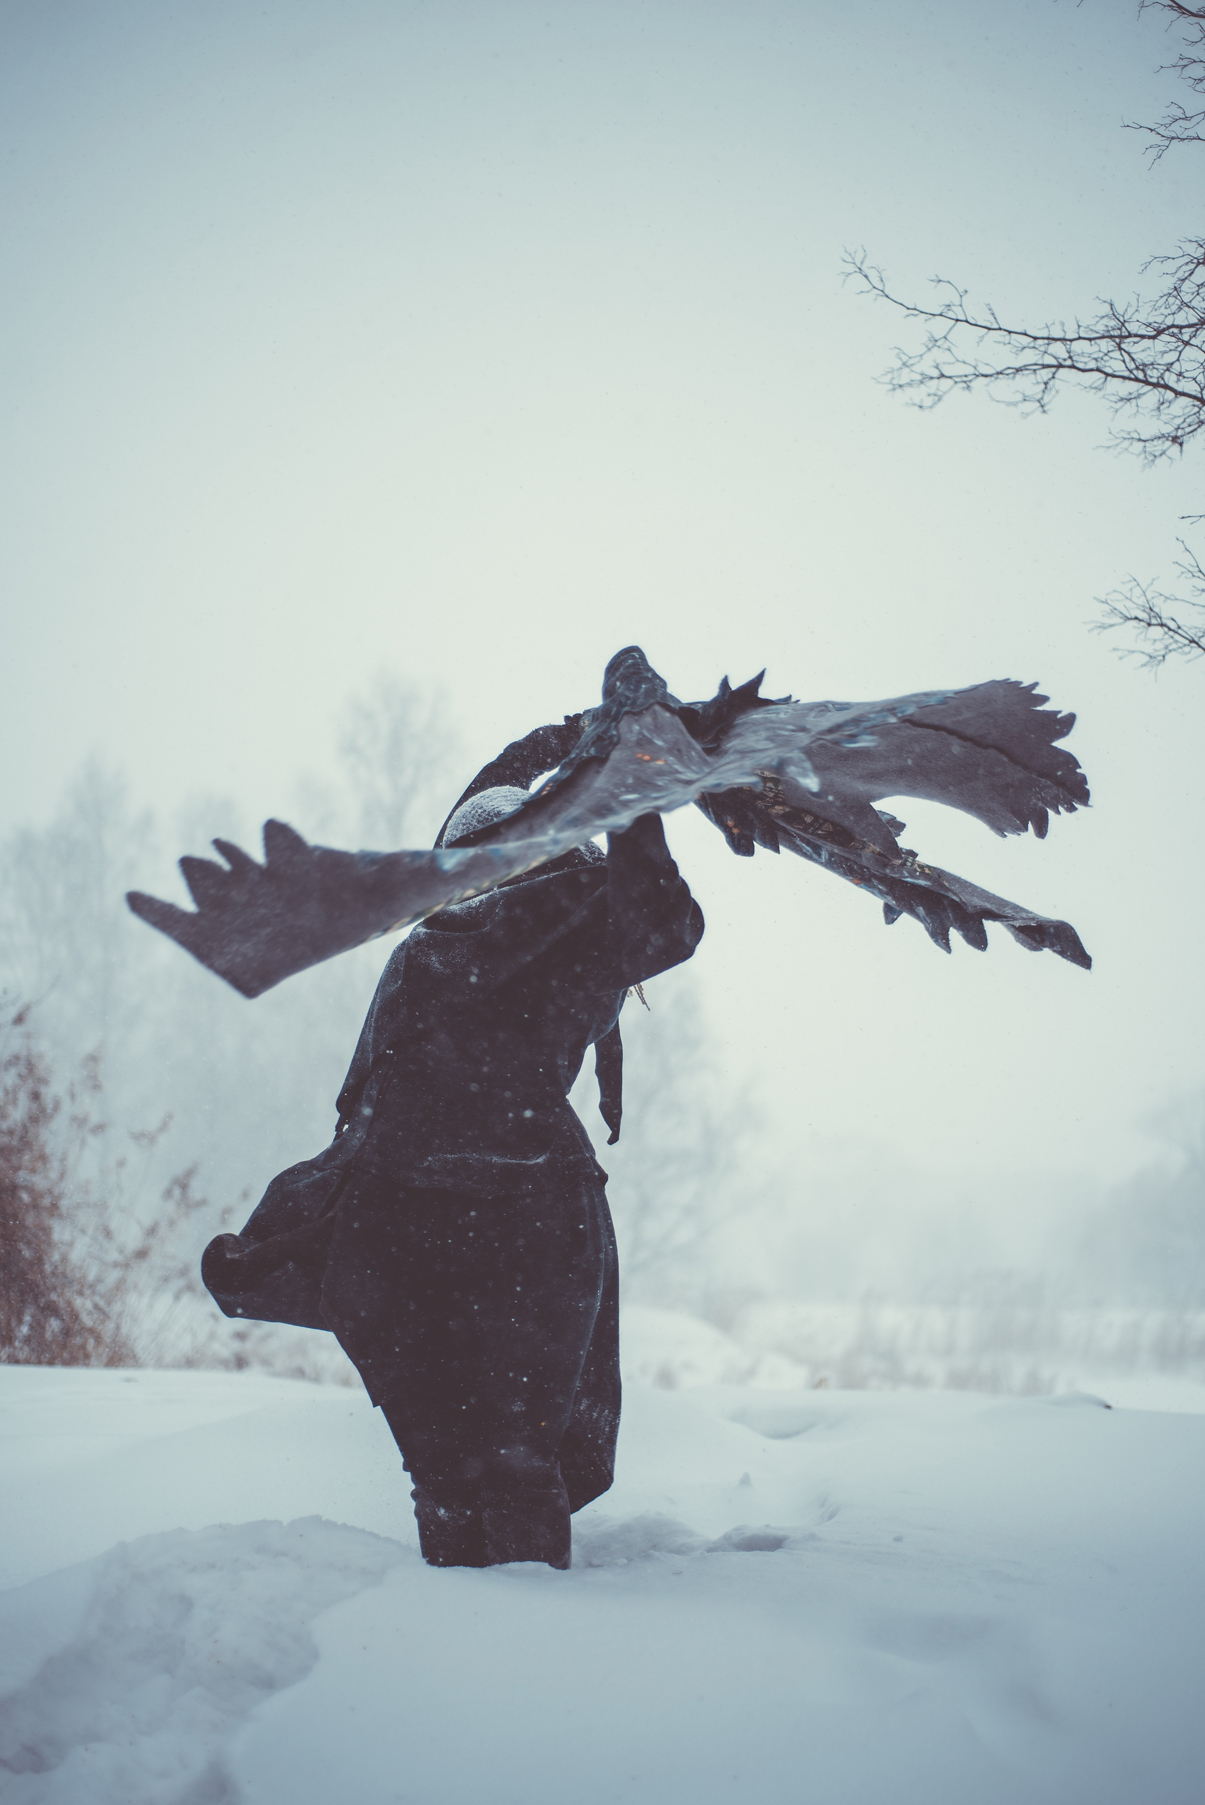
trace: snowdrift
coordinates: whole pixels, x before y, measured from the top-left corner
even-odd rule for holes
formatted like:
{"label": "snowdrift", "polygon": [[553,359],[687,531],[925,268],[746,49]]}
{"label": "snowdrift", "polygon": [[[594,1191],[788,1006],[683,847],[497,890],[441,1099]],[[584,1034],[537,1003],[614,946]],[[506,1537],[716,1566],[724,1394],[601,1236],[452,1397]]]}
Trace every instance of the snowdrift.
{"label": "snowdrift", "polygon": [[714,1387],[674,1393],[630,1387],[616,1489],[577,1518],[573,1571],[517,1566],[484,1573],[431,1571],[418,1558],[405,1476],[383,1425],[361,1393],[244,1374],[79,1371],[0,1368],[4,1535],[0,1603],[0,1798],[8,1805],[318,1805],[351,1798],[359,1805],[709,1805],[740,1800],[846,1805],[1197,1804],[1205,1762],[1199,1703],[1205,1620],[1199,1514],[1205,1468],[1203,1413],[1117,1408],[1085,1394],[1007,1401],[963,1393],[843,1393]]}

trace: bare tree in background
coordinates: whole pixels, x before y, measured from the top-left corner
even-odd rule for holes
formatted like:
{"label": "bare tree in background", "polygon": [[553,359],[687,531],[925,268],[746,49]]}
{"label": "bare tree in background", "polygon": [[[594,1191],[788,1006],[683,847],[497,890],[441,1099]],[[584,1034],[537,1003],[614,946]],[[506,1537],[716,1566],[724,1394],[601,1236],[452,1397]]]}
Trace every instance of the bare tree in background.
{"label": "bare tree in background", "polygon": [[[376,946],[330,963],[251,1007],[129,914],[124,891],[165,877],[179,852],[203,853],[212,834],[249,838],[235,802],[220,798],[191,799],[167,827],[133,804],[127,779],[90,761],[73,781],[50,822],[18,829],[0,845],[0,989],[38,1000],[39,1032],[56,1066],[65,1069],[99,1046],[114,1107],[131,1120],[153,1119],[165,1083],[185,1093],[170,1103],[182,1125],[192,1100],[202,1101],[218,1135],[249,1086],[250,1066],[270,1064],[291,1086],[299,1059],[321,1066],[323,1048],[333,1040],[332,1063],[345,1066],[383,949]],[[331,835],[335,844],[400,845],[431,839],[461,780],[454,732],[439,699],[384,676],[345,704],[327,769],[309,785],[299,826]],[[278,1099],[264,1096],[263,1070],[257,1085],[266,1117]],[[297,821],[296,809],[281,797],[278,812]],[[292,1017],[292,1033],[282,1037],[277,1017]]]}
{"label": "bare tree in background", "polygon": [[[748,1095],[725,1092],[693,975],[674,973],[648,987],[648,1012],[632,997],[624,1008],[624,1112],[621,1139],[614,1148],[599,1147],[600,1158],[611,1173],[610,1196],[616,1225],[625,1295],[656,1304],[695,1302],[714,1289],[708,1269],[709,1244],[717,1228],[739,1207],[749,1179],[757,1121]],[[575,1103],[589,1123],[595,1108],[586,1079]]]}
{"label": "bare tree in background", "polygon": [[1197,1335],[1205,1328],[1205,1092],[1181,1098],[1149,1120],[1147,1127],[1159,1144],[1159,1158],[1112,1189],[1086,1220],[1074,1257],[1078,1273],[1114,1298],[1198,1312]]}
{"label": "bare tree in background", "polygon": [[155,826],[150,813],[133,805],[127,780],[90,758],[70,785],[53,819],[43,826],[18,828],[0,847],[0,987],[16,995],[44,1000],[43,1022],[52,1019],[71,1041],[71,1063],[110,1039],[128,1033],[141,999],[132,997],[124,980],[132,939],[122,898],[155,853]]}
{"label": "bare tree in background", "polygon": [[[847,272],[866,291],[924,326],[919,349],[895,349],[895,363],[881,380],[921,409],[932,409],[952,393],[983,389],[997,400],[1028,412],[1046,413],[1059,389],[1070,384],[1102,397],[1114,417],[1110,443],[1152,465],[1185,450],[1205,428],[1205,238],[1189,235],[1170,253],[1154,256],[1142,267],[1160,286],[1153,296],[1101,301],[1089,317],[1030,326],[1003,321],[993,306],[970,307],[967,289],[945,277],[934,277],[935,301],[927,306],[898,297],[864,251],[846,253]],[[1173,657],[1193,660],[1205,654],[1205,571],[1196,553],[1181,540],[1182,557],[1174,567],[1184,587],[1173,593],[1132,577],[1100,601],[1094,631],[1126,630],[1132,640],[1120,652],[1156,669]],[[1183,34],[1183,49],[1166,68],[1186,83],[1194,96],[1205,103],[1205,7],[1181,4],[1181,0],[1140,0],[1139,11],[1161,12]],[[1146,136],[1153,163],[1174,148],[1205,143],[1205,104],[1189,108],[1174,100],[1158,122],[1126,125]],[[1205,521],[1204,514],[1185,517],[1195,525]]]}
{"label": "bare tree in background", "polygon": [[339,844],[383,850],[430,845],[460,787],[455,768],[461,751],[446,695],[437,690],[422,690],[383,670],[362,690],[351,694],[338,714],[337,760],[330,774],[305,777],[298,788],[309,832],[328,834]]}
{"label": "bare tree in background", "polygon": [[459,787],[449,774],[459,748],[451,727],[448,700],[441,692],[418,692],[390,673],[380,673],[364,692],[350,697],[340,716],[339,754],[348,787],[358,803],[360,831],[364,844],[387,849],[432,842]]}
{"label": "bare tree in background", "polygon": [[[59,1182],[26,1191],[30,1222],[41,1219],[66,1290],[83,1285],[68,1250],[87,1241],[94,1272],[110,1231],[107,1257],[153,1245],[155,1256],[136,1259],[140,1348],[153,1346],[152,1323],[142,1305],[158,1285],[164,1324],[181,1268],[166,1262],[167,1243],[194,1274],[201,1245],[232,1217],[243,1219],[273,1173],[320,1148],[334,1130],[336,1094],[390,943],[378,942],[316,968],[251,1005],[133,917],[123,904],[126,889],[145,884],[183,851],[202,852],[213,833],[239,839],[246,829],[229,800],[192,801],[167,830],[134,805],[124,778],[92,764],[73,781],[52,821],[13,832],[0,847],[0,992],[35,998],[39,1045],[11,1074],[10,1125],[36,1121],[44,1174],[92,1163],[87,1193]],[[453,730],[440,699],[383,676],[345,705],[323,781],[312,786],[319,829],[339,843],[384,848],[429,842],[463,782]],[[171,1115],[173,1124],[154,1144],[137,1147],[138,1186],[97,1156],[105,1145],[136,1155],[126,1130]],[[78,1136],[79,1112],[67,1092],[84,1101],[84,1059],[104,1097],[104,1134]],[[197,1205],[180,1169],[201,1169],[212,1207]],[[229,1341],[236,1327],[220,1319],[220,1336]],[[265,1343],[253,1357],[268,1362],[273,1350]],[[284,797],[279,812],[297,818]],[[215,1338],[212,1363],[223,1363]]]}

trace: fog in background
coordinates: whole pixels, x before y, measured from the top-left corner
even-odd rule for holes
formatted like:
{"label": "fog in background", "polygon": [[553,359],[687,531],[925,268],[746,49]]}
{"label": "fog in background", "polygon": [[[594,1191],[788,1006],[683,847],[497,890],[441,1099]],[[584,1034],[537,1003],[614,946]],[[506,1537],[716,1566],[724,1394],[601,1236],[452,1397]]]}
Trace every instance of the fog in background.
{"label": "fog in background", "polygon": [[[767,693],[852,700],[1012,675],[1080,715],[1071,743],[1093,782],[1093,808],[1021,842],[931,805],[896,803],[920,855],[1076,926],[1096,962],[1091,976],[994,933],[988,955],[939,953],[912,922],[885,930],[877,905],[790,855],[736,860],[696,810],[672,816],[667,833],[709,924],[692,967],[650,986],[650,1015],[628,1008],[629,1130],[608,1157],[636,1295],[732,1320],[755,1299],[948,1298],[1038,1283],[1123,1305],[1202,1306],[1200,842],[1201,668],[1142,675],[1085,630],[1095,597],[1127,577],[1169,575],[1181,516],[1202,507],[1196,464],[1151,472],[1102,451],[1104,412],[1071,395],[1037,421],[975,398],[920,415],[875,386],[902,324],[840,283],[842,247],[863,245],[911,292],[937,272],[1030,319],[1134,288],[1142,261],[1200,223],[1196,164],[1169,157],[1151,171],[1122,119],[1154,117],[1169,91],[1169,40],[1130,4],[776,5],[270,4],[0,6],[4,285],[4,661],[0,676],[5,917],[0,982],[26,996],[61,1068],[103,1041],[112,1111],[130,1128],[174,1116],[146,1188],[194,1159],[216,1216],[330,1135],[333,1097],[389,943],[362,949],[248,1004],[122,910],[127,886],[183,898],[173,859],[219,833],[250,846],[270,813],[333,845],[427,844],[459,788],[512,737],[596,700],[606,658],[634,640],[684,699],[768,666]],[[693,1216],[674,1187],[704,1133],[715,1134]],[[665,1243],[640,1277],[639,1237]]]}

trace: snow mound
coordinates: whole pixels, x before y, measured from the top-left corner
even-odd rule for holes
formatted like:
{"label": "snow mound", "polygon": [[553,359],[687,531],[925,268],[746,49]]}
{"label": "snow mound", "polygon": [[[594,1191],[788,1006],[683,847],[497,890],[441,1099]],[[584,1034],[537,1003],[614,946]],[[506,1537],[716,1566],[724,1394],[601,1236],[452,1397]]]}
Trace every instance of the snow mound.
{"label": "snow mound", "polygon": [[777,1552],[789,1544],[798,1542],[803,1539],[793,1530],[775,1528],[769,1525],[759,1528],[738,1524],[708,1545],[707,1553],[732,1553]]}
{"label": "snow mound", "polygon": [[714,1325],[686,1313],[628,1303],[623,1317],[622,1370],[624,1381],[670,1391],[717,1385],[754,1385],[766,1388],[800,1389],[809,1383],[809,1371],[778,1351],[744,1345]]}
{"label": "snow mound", "polygon": [[[234,1796],[220,1752],[232,1728],[272,1694],[303,1679],[318,1658],[309,1626],[316,1615],[378,1581],[406,1554],[399,1544],[357,1529],[309,1517],[290,1523],[266,1522],[146,1535],[72,1571],[77,1619],[73,1634],[0,1707],[0,1798],[13,1805],[209,1805]],[[18,1639],[23,1627],[44,1617],[62,1631],[65,1609],[62,1574],[35,1581],[0,1598],[0,1643]]]}
{"label": "snow mound", "polygon": [[1205,1571],[1199,1556],[1205,1420],[1186,1391],[1172,1414],[1132,1408],[1111,1390],[1061,1400],[955,1394],[628,1386],[615,1488],[576,1516],[570,1572],[523,1564],[484,1572],[426,1568],[414,1543],[408,1481],[386,1426],[364,1394],[240,1374],[75,1372],[0,1367],[0,1568],[26,1582],[0,1595],[0,1805],[525,1805],[799,1805],[1136,1805],[1200,1805],[1200,1675],[1205,1656]]}
{"label": "snow mound", "polygon": [[[575,1521],[573,1540],[573,1568],[617,1567],[660,1557],[671,1558],[680,1572],[683,1561],[719,1553],[777,1551],[786,1547],[798,1550],[815,1537],[813,1527],[738,1524],[711,1539],[671,1516],[658,1512],[646,1512],[623,1520],[592,1513]],[[808,1513],[815,1524],[831,1521],[838,1507],[822,1500]]]}
{"label": "snow mound", "polygon": [[792,1440],[816,1428],[831,1429],[834,1421],[832,1412],[816,1409],[806,1393],[797,1398],[788,1393],[774,1397],[755,1397],[732,1408],[728,1419],[751,1429],[760,1436],[773,1440]]}
{"label": "snow mound", "polygon": [[695,1553],[704,1546],[704,1539],[680,1521],[662,1513],[648,1512],[621,1521],[600,1515],[578,1520],[574,1525],[572,1565],[592,1568],[622,1565],[659,1555],[684,1556]]}

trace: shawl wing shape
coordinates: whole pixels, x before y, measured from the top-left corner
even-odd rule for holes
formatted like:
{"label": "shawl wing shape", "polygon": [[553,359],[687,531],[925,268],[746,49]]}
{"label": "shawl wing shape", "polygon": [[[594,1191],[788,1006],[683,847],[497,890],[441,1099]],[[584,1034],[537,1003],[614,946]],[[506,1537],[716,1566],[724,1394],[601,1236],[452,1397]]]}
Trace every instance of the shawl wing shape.
{"label": "shawl wing shape", "polygon": [[986,946],[985,921],[1001,921],[1022,945],[1091,965],[1075,931],[919,861],[896,837],[902,825],[874,805],[888,796],[916,796],[960,808],[1001,834],[1047,830],[1049,815],[1087,804],[1088,789],[1076,758],[1058,745],[1075,719],[1046,709],[1034,686],[1001,681],[868,703],[768,701],[757,694],[760,678],[733,691],[726,680],[710,703],[680,704],[634,646],[616,655],[607,669],[601,706],[527,738],[562,752],[582,729],[560,766],[515,814],[448,849],[355,854],[311,845],[280,821],[265,824],[263,864],[223,839],[213,843],[224,863],[186,856],[180,866],[197,908],[192,912],[136,891],[127,898],[132,910],[250,998],[314,964],[546,863],[602,832],[622,830],[641,815],[696,803],[741,855],[784,847],[879,897],[889,922],[911,913],[947,952],[951,928],[979,949]]}

